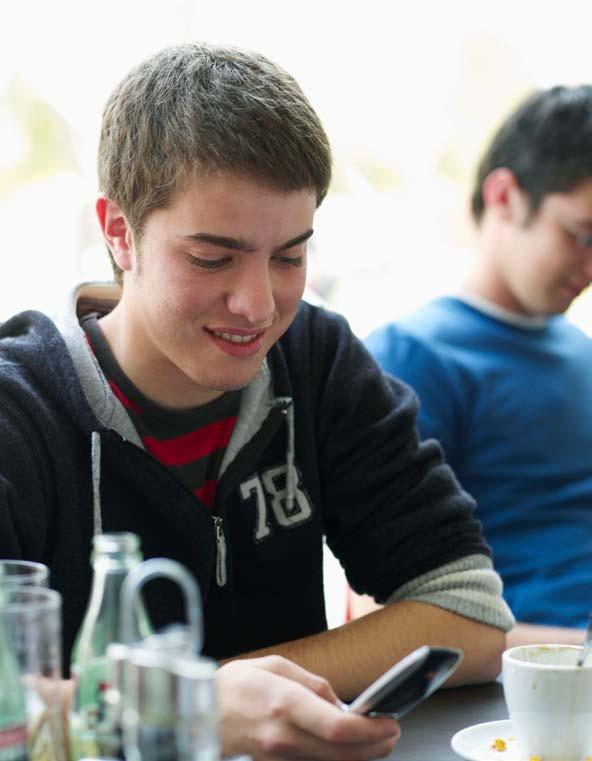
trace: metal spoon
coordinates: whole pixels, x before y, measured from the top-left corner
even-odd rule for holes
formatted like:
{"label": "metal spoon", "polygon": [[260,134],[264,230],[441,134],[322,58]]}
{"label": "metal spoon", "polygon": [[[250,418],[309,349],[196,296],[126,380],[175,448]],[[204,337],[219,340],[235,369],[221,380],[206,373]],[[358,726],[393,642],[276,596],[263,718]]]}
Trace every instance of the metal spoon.
{"label": "metal spoon", "polygon": [[584,663],[592,647],[592,611],[589,616],[589,620],[584,643],[582,648],[579,654],[577,662],[577,666],[583,666]]}

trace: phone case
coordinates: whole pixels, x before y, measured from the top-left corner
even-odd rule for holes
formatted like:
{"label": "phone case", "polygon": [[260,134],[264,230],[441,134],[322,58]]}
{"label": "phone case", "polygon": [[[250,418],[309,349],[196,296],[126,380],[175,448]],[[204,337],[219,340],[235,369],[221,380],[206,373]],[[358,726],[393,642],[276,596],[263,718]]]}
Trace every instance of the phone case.
{"label": "phone case", "polygon": [[461,662],[463,655],[460,649],[422,646],[405,657],[380,677],[365,690],[349,705],[347,710],[371,716],[385,716],[400,718],[432,694],[453,672]]}

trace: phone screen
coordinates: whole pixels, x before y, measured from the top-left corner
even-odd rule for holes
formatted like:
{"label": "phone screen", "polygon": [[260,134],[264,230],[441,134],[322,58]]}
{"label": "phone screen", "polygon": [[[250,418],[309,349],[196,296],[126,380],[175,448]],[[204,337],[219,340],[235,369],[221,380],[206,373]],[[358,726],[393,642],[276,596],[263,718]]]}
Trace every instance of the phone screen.
{"label": "phone screen", "polygon": [[434,692],[453,672],[461,662],[463,655],[460,649],[422,646],[401,660],[366,689],[350,704],[347,710],[371,716],[387,716],[399,718],[408,712]]}

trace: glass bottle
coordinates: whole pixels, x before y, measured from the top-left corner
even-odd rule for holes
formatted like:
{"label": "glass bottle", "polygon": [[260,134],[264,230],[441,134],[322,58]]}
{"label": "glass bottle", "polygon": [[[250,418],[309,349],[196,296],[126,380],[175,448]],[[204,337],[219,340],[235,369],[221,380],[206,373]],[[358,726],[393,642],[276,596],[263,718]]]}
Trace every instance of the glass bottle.
{"label": "glass bottle", "polygon": [[[71,670],[75,685],[73,708],[70,718],[71,754],[73,761],[82,757],[97,758],[103,754],[99,729],[106,719],[106,693],[109,687],[107,658],[106,653],[108,645],[120,640],[120,591],[127,573],[140,563],[142,559],[138,535],[130,533],[97,534],[93,539],[92,563],[94,574],[89,604],[83,622],[72,651]],[[142,606],[137,606],[135,624],[137,628],[136,637],[140,639],[152,633],[150,625]]]}

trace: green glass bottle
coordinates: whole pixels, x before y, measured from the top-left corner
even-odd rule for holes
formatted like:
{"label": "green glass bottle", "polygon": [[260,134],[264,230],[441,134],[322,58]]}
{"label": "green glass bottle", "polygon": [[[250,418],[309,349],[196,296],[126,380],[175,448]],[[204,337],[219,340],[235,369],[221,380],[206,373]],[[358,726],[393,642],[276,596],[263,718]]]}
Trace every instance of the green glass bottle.
{"label": "green glass bottle", "polygon": [[[121,587],[128,572],[142,561],[139,538],[133,533],[111,533],[96,535],[93,540],[92,562],[94,574],[89,604],[83,622],[72,651],[71,670],[75,683],[75,689],[72,710],[70,717],[70,741],[72,761],[82,758],[99,758],[103,753],[100,728],[106,720],[106,694],[109,687],[107,658],[106,653],[108,645],[119,640],[120,630],[120,609],[119,602]],[[143,608],[139,605],[137,619],[137,639],[151,635],[152,630]]]}

